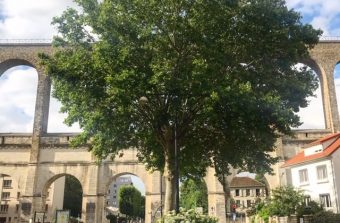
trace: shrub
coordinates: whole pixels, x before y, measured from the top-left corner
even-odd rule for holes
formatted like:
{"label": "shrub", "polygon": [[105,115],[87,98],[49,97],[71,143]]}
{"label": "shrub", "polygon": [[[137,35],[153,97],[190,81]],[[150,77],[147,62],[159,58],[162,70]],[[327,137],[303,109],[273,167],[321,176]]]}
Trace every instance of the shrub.
{"label": "shrub", "polygon": [[296,212],[297,212],[297,216],[300,217],[304,215],[313,215],[322,211],[323,211],[323,208],[318,203],[314,201],[310,201],[307,207],[305,203],[302,203],[302,205],[298,206]]}
{"label": "shrub", "polygon": [[201,214],[192,209],[186,211],[185,209],[181,209],[179,213],[177,214],[173,211],[172,211],[164,216],[163,218],[158,221],[158,223],[216,223],[218,222],[218,218],[209,216],[207,215]]}
{"label": "shrub", "polygon": [[340,214],[336,214],[329,211],[321,211],[313,216],[313,218],[312,222],[319,223],[335,223],[340,222]]}

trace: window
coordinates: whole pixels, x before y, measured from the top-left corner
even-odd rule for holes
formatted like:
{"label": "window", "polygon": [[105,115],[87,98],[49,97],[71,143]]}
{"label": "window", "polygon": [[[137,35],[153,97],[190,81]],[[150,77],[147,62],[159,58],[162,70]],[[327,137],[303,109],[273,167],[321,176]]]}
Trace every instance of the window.
{"label": "window", "polygon": [[4,205],[0,205],[0,213],[7,213],[8,211],[8,209],[9,205],[5,204]]}
{"label": "window", "polygon": [[246,189],[246,196],[250,196],[250,189]]}
{"label": "window", "polygon": [[307,169],[301,169],[303,170],[299,170],[299,175],[300,183],[303,184],[308,183],[308,173]]}
{"label": "window", "polygon": [[251,200],[247,200],[247,207],[251,207],[252,205],[251,204]]}
{"label": "window", "polygon": [[45,204],[45,212],[48,212],[48,204]]}
{"label": "window", "polygon": [[2,200],[5,200],[10,198],[10,192],[3,192],[2,195]]}
{"label": "window", "polygon": [[16,204],[15,214],[16,213],[20,212],[19,211],[19,204]]}
{"label": "window", "polygon": [[240,200],[236,200],[236,204],[238,208],[239,206],[240,208],[241,204]]}
{"label": "window", "polygon": [[331,202],[330,195],[328,194],[321,194],[319,195],[320,199],[320,202],[323,207],[331,207]]}
{"label": "window", "polygon": [[6,217],[0,217],[0,223],[6,223]]}
{"label": "window", "polygon": [[240,196],[240,191],[241,190],[237,189],[235,191],[235,196]]}
{"label": "window", "polygon": [[309,204],[311,201],[311,197],[308,195],[307,194],[304,198],[304,202],[306,206],[309,206]]}
{"label": "window", "polygon": [[256,189],[256,196],[260,196],[260,189]]}
{"label": "window", "polygon": [[328,178],[327,172],[327,168],[326,165],[320,165],[322,166],[317,166],[317,180],[320,181],[327,180]]}
{"label": "window", "polygon": [[17,192],[17,199],[21,198],[20,197],[20,192]]}
{"label": "window", "polygon": [[6,188],[11,188],[12,184],[12,180],[4,180],[3,183],[3,187]]}

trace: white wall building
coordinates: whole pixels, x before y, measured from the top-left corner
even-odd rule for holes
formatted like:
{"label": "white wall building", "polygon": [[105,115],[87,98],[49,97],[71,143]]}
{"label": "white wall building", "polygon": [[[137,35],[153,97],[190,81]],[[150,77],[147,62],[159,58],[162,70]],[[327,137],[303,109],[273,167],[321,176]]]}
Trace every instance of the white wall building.
{"label": "white wall building", "polygon": [[310,199],[322,204],[326,210],[332,211],[339,214],[340,190],[340,133],[336,133],[325,137],[306,146],[304,150],[284,163],[283,168],[286,168],[286,171],[291,173],[286,175],[292,179],[286,179],[291,185],[304,191],[307,200]]}

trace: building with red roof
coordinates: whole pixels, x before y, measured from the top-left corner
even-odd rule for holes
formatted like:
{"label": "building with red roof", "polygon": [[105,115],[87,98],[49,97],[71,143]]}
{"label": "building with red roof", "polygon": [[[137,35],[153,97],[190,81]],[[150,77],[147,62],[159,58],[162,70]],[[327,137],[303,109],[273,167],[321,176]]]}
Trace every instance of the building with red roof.
{"label": "building with red roof", "polygon": [[231,196],[233,199],[236,206],[236,211],[239,212],[245,212],[253,206],[257,200],[263,200],[266,196],[266,188],[264,184],[256,180],[249,177],[241,177],[237,176],[232,179],[232,180],[229,187]]}
{"label": "building with red roof", "polygon": [[339,213],[340,195],[340,133],[335,133],[324,137],[307,145],[302,151],[290,159],[286,161],[282,167],[286,169],[286,172],[290,179],[286,181],[293,186],[304,191],[306,198],[319,202],[328,210]]}

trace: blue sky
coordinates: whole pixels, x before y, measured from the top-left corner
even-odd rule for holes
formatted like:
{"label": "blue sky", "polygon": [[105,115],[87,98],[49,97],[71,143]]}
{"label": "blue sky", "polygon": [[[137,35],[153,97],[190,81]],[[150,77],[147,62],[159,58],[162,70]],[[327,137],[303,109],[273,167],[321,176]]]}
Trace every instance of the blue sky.
{"label": "blue sky", "polygon": [[[70,0],[0,0],[0,39],[51,39],[56,32],[50,24],[53,17],[59,14],[68,7],[73,7],[76,5]],[[37,75],[34,69],[27,67],[16,67],[5,72],[0,78],[0,132],[32,132],[32,127],[37,79]],[[312,24],[316,28],[321,28],[324,32],[324,36],[340,36],[340,0],[287,0],[288,7],[299,11],[303,17],[303,22]],[[322,102],[320,96],[313,98],[308,109],[303,109],[300,113],[304,125],[300,128],[324,128],[323,119]],[[55,99],[51,99],[48,132],[72,132],[79,131],[79,126],[68,127],[63,124],[64,114],[57,113],[61,105]],[[339,99],[340,89],[340,69],[338,69],[335,75],[337,90]],[[320,89],[316,93],[320,95]],[[340,98],[338,104],[340,105]]]}

